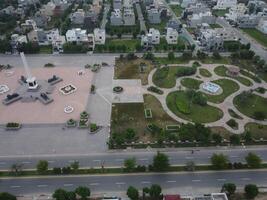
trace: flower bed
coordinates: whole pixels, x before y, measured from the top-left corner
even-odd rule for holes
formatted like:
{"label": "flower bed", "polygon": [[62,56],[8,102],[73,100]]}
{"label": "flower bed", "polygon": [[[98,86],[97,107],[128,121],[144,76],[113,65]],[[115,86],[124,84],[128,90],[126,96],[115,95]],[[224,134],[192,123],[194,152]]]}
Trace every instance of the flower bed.
{"label": "flower bed", "polygon": [[147,88],[148,91],[159,94],[160,95],[164,94],[163,93],[163,91],[156,87],[152,86],[151,86]]}
{"label": "flower bed", "polygon": [[115,93],[119,93],[123,92],[123,88],[121,86],[117,86],[113,88],[113,92]]}

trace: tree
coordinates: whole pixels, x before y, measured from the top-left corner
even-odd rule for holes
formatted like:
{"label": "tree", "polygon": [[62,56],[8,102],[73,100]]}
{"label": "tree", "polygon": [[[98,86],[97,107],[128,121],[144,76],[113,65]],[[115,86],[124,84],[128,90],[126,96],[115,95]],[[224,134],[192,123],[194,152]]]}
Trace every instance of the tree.
{"label": "tree", "polygon": [[221,144],[223,139],[221,135],[219,134],[214,134],[213,133],[212,138],[214,141],[216,145]]}
{"label": "tree", "polygon": [[259,193],[258,188],[256,185],[252,184],[249,184],[245,186],[244,190],[247,197],[247,198],[252,199],[254,199],[258,194]]}
{"label": "tree", "polygon": [[214,168],[219,170],[224,169],[226,169],[228,166],[228,160],[227,156],[226,156],[222,154],[213,154],[213,156],[211,158],[211,162]]}
{"label": "tree", "polygon": [[57,200],[68,200],[68,195],[67,191],[66,191],[62,189],[59,189],[55,190],[52,196],[54,198]]}
{"label": "tree", "polygon": [[195,165],[194,161],[188,161],[186,164],[185,170],[186,169],[188,171],[195,171]]}
{"label": "tree", "polygon": [[216,59],[221,59],[221,56],[218,51],[214,51],[213,53],[213,57]]}
{"label": "tree", "polygon": [[132,200],[138,200],[139,198],[139,193],[137,189],[131,186],[127,189],[127,196]]}
{"label": "tree", "polygon": [[236,185],[232,183],[225,183],[222,187],[221,192],[224,192],[228,195],[226,196],[230,196],[234,194],[236,190]]}
{"label": "tree", "polygon": [[253,153],[250,152],[245,158],[245,159],[247,163],[248,167],[253,168],[260,168],[261,166],[261,162],[262,162],[261,158],[257,155]]}
{"label": "tree", "polygon": [[2,192],[1,194],[0,192],[0,200],[17,200],[16,196],[13,195],[6,192]]}
{"label": "tree", "polygon": [[246,142],[252,142],[253,140],[253,138],[251,132],[247,131],[246,131],[243,136],[243,138],[245,141]]}
{"label": "tree", "polygon": [[170,60],[174,60],[175,57],[174,52],[169,52],[168,55],[168,59]]}
{"label": "tree", "polygon": [[126,159],[124,162],[124,166],[126,171],[130,172],[134,171],[134,170],[136,166],[136,159],[134,158],[128,158],[130,159]]}
{"label": "tree", "polygon": [[230,143],[234,145],[236,145],[240,144],[240,139],[239,135],[231,135],[230,138]]}
{"label": "tree", "polygon": [[160,186],[156,184],[154,184],[150,187],[149,191],[150,197],[154,200],[160,199],[162,190]]}
{"label": "tree", "polygon": [[17,175],[21,173],[22,171],[22,166],[24,165],[20,164],[12,164],[11,168],[11,172],[15,174],[13,175]]}
{"label": "tree", "polygon": [[81,198],[83,200],[87,199],[87,197],[89,197],[91,193],[89,188],[80,186],[81,187],[76,188],[75,193],[79,195]]}
{"label": "tree", "polygon": [[37,171],[39,174],[43,174],[47,172],[48,170],[48,161],[44,160],[40,160],[37,165]]}
{"label": "tree", "polygon": [[70,192],[67,192],[67,196],[68,200],[76,200],[76,193],[72,191],[68,191]]}
{"label": "tree", "polygon": [[71,163],[70,166],[75,172],[79,169],[79,162],[77,161],[75,161]]}
{"label": "tree", "polygon": [[169,165],[169,161],[168,156],[162,153],[158,152],[157,151],[157,155],[154,156],[153,161],[153,169],[156,171],[164,171],[168,169]]}

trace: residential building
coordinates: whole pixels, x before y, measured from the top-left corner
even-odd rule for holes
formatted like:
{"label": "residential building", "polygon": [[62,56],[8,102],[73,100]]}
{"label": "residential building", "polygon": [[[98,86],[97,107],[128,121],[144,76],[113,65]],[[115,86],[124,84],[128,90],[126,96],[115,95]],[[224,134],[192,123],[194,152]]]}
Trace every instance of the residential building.
{"label": "residential building", "polygon": [[172,28],[176,30],[178,31],[176,32],[180,32],[180,31],[182,27],[182,26],[180,23],[179,24],[177,20],[170,19],[167,24],[167,28]]}
{"label": "residential building", "polygon": [[79,29],[81,28],[75,28],[77,29],[72,29],[67,31],[66,34],[66,38],[67,42],[74,42],[80,44],[80,43],[84,43],[86,42],[87,44],[88,40],[87,31],[85,30]]}
{"label": "residential building", "polygon": [[113,0],[113,9],[122,9],[122,0]]}
{"label": "residential building", "polygon": [[237,2],[237,0],[217,0],[217,2],[216,6],[213,7],[213,9],[224,10],[228,8],[230,8],[236,6]]}
{"label": "residential building", "polygon": [[89,51],[93,51],[95,47],[95,39],[94,34],[88,34],[88,45]]}
{"label": "residential building", "polygon": [[50,17],[54,15],[54,11],[56,6],[53,2],[48,2],[47,4],[43,5],[41,9],[40,8],[40,12],[47,16],[51,16]]}
{"label": "residential building", "polygon": [[94,10],[89,10],[89,11],[85,13],[84,20],[84,28],[85,28],[91,32],[92,32],[94,28],[96,28],[97,25],[98,15]]}
{"label": "residential building", "polygon": [[29,42],[35,42],[39,44],[40,45],[48,45],[49,43],[47,39],[47,35],[45,31],[42,29],[35,29],[31,31],[27,34],[27,35]]}
{"label": "residential building", "polygon": [[15,12],[15,8],[13,6],[9,6],[5,8],[1,10],[0,9],[0,14],[1,14],[13,15]]}
{"label": "residential building", "polygon": [[183,0],[181,4],[182,9],[183,8],[185,8],[189,7],[189,5],[197,3],[196,2],[196,0]]}
{"label": "residential building", "polygon": [[161,23],[161,19],[160,17],[161,15],[158,9],[154,8],[150,9],[147,11],[148,18],[148,21],[152,24],[157,24]]}
{"label": "residential building", "polygon": [[238,17],[237,16],[237,21],[238,27],[243,28],[255,28],[258,24],[260,20],[263,17],[258,14],[259,15],[253,15],[255,14],[251,15],[245,14],[246,15],[242,15]]}
{"label": "residential building", "polygon": [[26,20],[24,24],[23,22],[21,25],[22,32],[26,33],[27,32],[31,31],[32,30],[36,30],[37,29],[37,25],[35,21],[31,19],[32,20]]}
{"label": "residential building", "polygon": [[185,13],[188,15],[198,14],[203,13],[209,12],[212,10],[209,8],[204,4],[200,3],[195,3],[197,4],[191,4],[185,9]]}
{"label": "residential building", "polygon": [[171,28],[167,28],[166,40],[168,44],[177,44],[178,38],[178,33],[176,29]]}
{"label": "residential building", "polygon": [[152,45],[159,44],[160,42],[160,34],[159,30],[152,28],[150,28],[148,33],[146,35],[142,35],[141,40],[141,46],[146,47],[144,48],[148,48],[152,46]]}
{"label": "residential building", "polygon": [[123,17],[124,25],[127,26],[131,26],[135,25],[135,16],[134,11],[132,7],[124,7],[123,12]]}
{"label": "residential building", "polygon": [[71,14],[70,19],[72,24],[77,25],[83,25],[85,16],[85,13],[83,9],[78,9],[77,11]]}
{"label": "residential building", "polygon": [[34,15],[33,20],[35,21],[38,28],[45,28],[47,25],[49,17],[41,12],[39,11],[37,11]]}
{"label": "residential building", "polygon": [[234,21],[236,21],[238,17],[242,16],[246,13],[247,9],[248,8],[244,5],[246,4],[240,3],[238,4],[237,5],[232,7],[229,9],[229,13],[226,13],[225,15],[227,19]]}
{"label": "residential building", "polygon": [[65,36],[61,36],[58,29],[53,29],[51,30],[46,32],[47,36],[47,40],[50,45],[51,43],[54,52],[58,52],[62,53],[63,51],[63,45],[65,44],[66,40],[65,41]]}
{"label": "residential building", "polygon": [[260,31],[265,34],[267,34],[267,18],[264,18],[262,17],[259,22],[256,28]]}
{"label": "residential building", "polygon": [[94,38],[95,44],[101,44],[101,45],[105,44],[106,36],[105,29],[103,29],[95,28],[94,31]]}
{"label": "residential building", "polygon": [[200,24],[204,23],[211,24],[215,24],[216,22],[216,20],[215,15],[214,17],[210,11],[208,11],[208,12],[196,14],[193,14],[192,17],[189,18],[189,26],[194,28],[198,26]]}
{"label": "residential building", "polygon": [[119,9],[115,9],[112,13],[111,11],[110,22],[110,24],[113,26],[119,26],[123,25],[123,20],[121,12]]}
{"label": "residential building", "polygon": [[22,35],[14,34],[12,35],[11,36],[11,41],[10,43],[12,47],[13,53],[17,53],[17,49],[19,46],[20,45],[24,43],[27,43],[28,41],[26,35]]}

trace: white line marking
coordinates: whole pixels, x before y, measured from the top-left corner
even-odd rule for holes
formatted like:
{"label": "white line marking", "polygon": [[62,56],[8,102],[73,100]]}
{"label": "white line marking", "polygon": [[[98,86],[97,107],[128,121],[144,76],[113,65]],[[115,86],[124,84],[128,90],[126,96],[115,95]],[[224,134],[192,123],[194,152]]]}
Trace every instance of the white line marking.
{"label": "white line marking", "polygon": [[101,160],[93,160],[93,162],[101,162]]}
{"label": "white line marking", "polygon": [[88,185],[95,186],[99,185],[99,183],[98,183],[92,183]]}
{"label": "white line marking", "polygon": [[56,161],[48,161],[48,163],[54,163]]}
{"label": "white line marking", "polygon": [[229,157],[234,158],[236,158],[240,156],[233,155]]}
{"label": "white line marking", "polygon": [[37,185],[37,187],[47,187],[49,185]]}
{"label": "white line marking", "polygon": [[141,158],[137,160],[141,161],[147,161],[149,159],[147,158]]}
{"label": "white line marking", "polygon": [[226,179],[217,179],[217,181],[226,181]]}
{"label": "white line marking", "polygon": [[22,186],[10,186],[10,188],[20,188]]}
{"label": "white line marking", "polygon": [[150,184],[152,182],[148,181],[142,181],[141,184]]}
{"label": "white line marking", "polygon": [[122,182],[118,182],[115,184],[120,185],[124,185],[126,183]]}
{"label": "white line marking", "polygon": [[5,162],[0,162],[0,165],[5,165],[7,163]]}
{"label": "white line marking", "polygon": [[251,180],[251,178],[241,178],[241,180],[246,181]]}
{"label": "white line marking", "polygon": [[30,164],[32,162],[28,161],[24,161],[20,163],[24,164]]}
{"label": "white line marking", "polygon": [[62,186],[67,187],[73,186],[73,184],[65,184]]}
{"label": "white line marking", "polygon": [[120,162],[124,160],[125,159],[115,159],[115,161],[119,161]]}
{"label": "white line marking", "polygon": [[192,182],[201,182],[201,180],[192,180]]}
{"label": "white line marking", "polygon": [[167,183],[176,183],[176,181],[174,180],[171,180],[167,181]]}
{"label": "white line marking", "polygon": [[194,159],[194,157],[184,157],[187,159]]}
{"label": "white line marking", "polygon": [[71,163],[76,162],[74,160],[70,160],[67,162]]}

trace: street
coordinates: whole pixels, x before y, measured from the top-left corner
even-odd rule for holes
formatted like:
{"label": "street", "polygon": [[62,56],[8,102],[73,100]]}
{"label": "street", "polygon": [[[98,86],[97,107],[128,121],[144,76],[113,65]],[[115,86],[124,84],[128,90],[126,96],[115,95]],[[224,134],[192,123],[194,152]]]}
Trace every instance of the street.
{"label": "street", "polygon": [[55,189],[60,188],[68,190],[73,190],[79,186],[86,186],[90,188],[93,194],[98,193],[113,194],[118,192],[125,193],[129,185],[136,186],[139,190],[152,184],[159,184],[163,188],[163,192],[179,193],[183,195],[187,194],[196,194],[212,192],[218,192],[223,184],[227,182],[235,183],[238,187],[242,187],[247,184],[251,183],[256,184],[261,187],[267,186],[267,174],[265,170],[256,171],[255,169],[251,171],[232,171],[210,172],[193,172],[177,173],[161,173],[127,174],[120,175],[116,174],[112,175],[98,175],[66,176],[42,177],[30,178],[32,177],[18,178],[0,179],[0,187],[2,191],[6,191],[16,195],[39,194],[45,194],[52,193]]}

